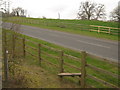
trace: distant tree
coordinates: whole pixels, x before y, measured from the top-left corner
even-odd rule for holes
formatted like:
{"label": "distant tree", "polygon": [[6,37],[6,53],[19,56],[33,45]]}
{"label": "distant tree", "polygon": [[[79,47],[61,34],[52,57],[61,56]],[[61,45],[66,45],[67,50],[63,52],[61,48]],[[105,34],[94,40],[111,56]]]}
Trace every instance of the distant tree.
{"label": "distant tree", "polygon": [[119,21],[120,23],[120,5],[117,6],[117,7],[113,9],[114,10],[110,13],[110,17],[112,21]]}
{"label": "distant tree", "polygon": [[106,14],[105,13],[105,6],[102,4],[98,4],[96,8],[95,9],[95,19],[98,20],[100,18],[104,18]]}
{"label": "distant tree", "polygon": [[105,17],[106,13],[105,15],[105,8],[103,4],[90,3],[92,2],[88,1],[85,1],[87,2],[81,2],[81,4],[79,8],[79,13],[78,11],[77,18],[80,19],[85,19],[89,20],[93,19],[97,20],[101,18]]}
{"label": "distant tree", "polygon": [[27,14],[26,10],[22,9],[24,8],[18,7],[14,9],[12,9],[12,13],[10,13],[14,16],[23,16],[21,17],[26,16],[26,12]]}
{"label": "distant tree", "polygon": [[46,17],[44,16],[41,17],[44,19],[46,19]]}
{"label": "distant tree", "polygon": [[7,17],[10,16],[9,9],[10,9],[10,5],[11,1],[7,0],[0,0],[0,12],[1,12],[3,17]]}
{"label": "distant tree", "polygon": [[4,7],[3,8],[3,4],[5,6],[6,2],[7,1],[0,0],[0,10],[2,13],[6,12],[6,8]]}

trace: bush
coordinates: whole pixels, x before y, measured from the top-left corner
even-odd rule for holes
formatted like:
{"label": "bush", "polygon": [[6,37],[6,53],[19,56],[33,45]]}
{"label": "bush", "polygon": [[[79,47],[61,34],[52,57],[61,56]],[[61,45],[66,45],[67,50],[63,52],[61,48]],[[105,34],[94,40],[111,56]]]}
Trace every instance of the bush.
{"label": "bush", "polygon": [[10,78],[12,81],[13,79],[15,84],[20,86],[21,89],[21,87],[26,88],[39,88],[40,86],[40,80],[39,75],[31,72],[30,69],[29,69],[26,67],[22,65],[17,64],[19,63],[10,62],[9,65],[11,66],[9,68]]}

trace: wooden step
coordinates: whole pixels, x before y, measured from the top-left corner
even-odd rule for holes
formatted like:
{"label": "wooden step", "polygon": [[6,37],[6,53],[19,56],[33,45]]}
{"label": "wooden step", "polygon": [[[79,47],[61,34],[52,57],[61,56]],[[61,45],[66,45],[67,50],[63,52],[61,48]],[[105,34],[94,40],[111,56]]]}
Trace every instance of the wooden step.
{"label": "wooden step", "polygon": [[59,76],[81,76],[81,73],[61,73],[59,74],[57,75]]}

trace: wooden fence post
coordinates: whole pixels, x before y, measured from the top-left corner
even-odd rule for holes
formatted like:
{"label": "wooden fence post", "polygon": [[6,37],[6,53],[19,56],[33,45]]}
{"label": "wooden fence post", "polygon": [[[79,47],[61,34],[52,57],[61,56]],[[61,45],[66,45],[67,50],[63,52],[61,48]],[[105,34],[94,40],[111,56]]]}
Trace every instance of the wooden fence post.
{"label": "wooden fence post", "polygon": [[111,32],[110,31],[110,26],[108,31],[110,35]]}
{"label": "wooden fence post", "polygon": [[42,61],[41,56],[41,44],[38,44],[38,59],[41,67],[41,59]]}
{"label": "wooden fence post", "polygon": [[15,46],[15,37],[13,33],[12,38],[12,45],[13,43],[12,50],[12,58],[14,58]]}
{"label": "wooden fence post", "polygon": [[100,27],[98,25],[98,33],[100,33]]}
{"label": "wooden fence post", "polygon": [[25,50],[25,38],[23,38],[23,53],[24,59],[26,55]]}
{"label": "wooden fence post", "polygon": [[7,46],[6,35],[6,31],[4,31],[4,44],[3,51],[4,63],[4,72],[5,82],[9,81],[8,80],[8,66],[7,53],[8,55]]}
{"label": "wooden fence post", "polygon": [[8,80],[8,69],[9,71],[8,66],[8,57],[7,59],[8,55],[7,57],[8,51],[6,50],[6,46],[4,49],[4,69],[5,81],[6,83]]}
{"label": "wooden fence post", "polygon": [[86,65],[86,53],[87,52],[83,51],[81,53],[82,56],[81,61],[81,88],[85,88],[85,83],[86,71],[85,67]]}
{"label": "wooden fence post", "polygon": [[61,51],[60,54],[60,73],[63,73],[64,72],[63,63],[64,65],[63,53],[65,52]]}
{"label": "wooden fence post", "polygon": [[4,31],[4,36],[5,48],[7,44],[6,37],[6,31]]}
{"label": "wooden fence post", "polygon": [[89,29],[88,29],[91,33],[91,26],[89,24]]}

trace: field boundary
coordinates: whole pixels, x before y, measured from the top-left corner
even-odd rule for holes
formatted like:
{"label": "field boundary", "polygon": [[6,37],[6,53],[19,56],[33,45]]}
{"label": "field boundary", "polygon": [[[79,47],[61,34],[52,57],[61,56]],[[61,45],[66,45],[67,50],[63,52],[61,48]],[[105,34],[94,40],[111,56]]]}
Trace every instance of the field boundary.
{"label": "field boundary", "polygon": [[[40,65],[41,66],[43,62],[45,62],[52,65],[57,68],[58,68],[59,72],[58,70],[59,73],[64,72],[69,72],[63,67],[65,66],[76,69],[77,70],[80,72],[81,72],[82,76],[79,78],[78,78],[81,82],[80,84],[82,88],[88,87],[86,85],[86,79],[87,77],[92,79],[98,82],[99,83],[101,83],[105,85],[106,86],[113,88],[118,88],[118,86],[111,84],[111,83],[101,79],[97,77],[92,76],[88,73],[86,72],[86,68],[89,68],[98,72],[101,72],[107,76],[107,75],[111,75],[110,76],[118,79],[119,76],[120,78],[120,75],[113,73],[103,69],[97,67],[92,65],[88,64],[87,63],[86,57],[88,56],[94,58],[98,57],[96,56],[95,56],[85,52],[85,51],[80,52],[81,58],[76,57],[65,53],[64,51],[50,47],[46,45],[44,45],[40,43],[34,42],[25,38],[18,36],[17,37],[13,34],[11,34],[12,38],[12,40],[11,38],[13,44],[12,49],[13,50],[8,52],[11,52],[13,57],[15,57],[15,48],[17,47],[16,44],[17,43],[23,47],[21,49],[24,51],[22,52],[24,59],[26,56],[26,54],[28,54],[34,58],[38,60],[38,62]],[[77,63],[81,63],[81,66],[78,67],[64,61],[64,58],[68,58],[73,61],[76,61]],[[42,57],[42,54],[53,58],[53,60],[56,59],[58,64],[56,64],[52,62],[45,59],[45,57]],[[50,50],[54,52],[59,53],[59,54],[60,55],[56,56],[51,53],[48,53],[42,50],[41,48],[49,49]],[[6,36],[6,32],[5,35],[3,38],[6,44],[8,40]],[[27,42],[33,44],[37,46],[37,48],[35,47],[30,46]],[[111,61],[107,61],[106,59],[106,62],[111,64],[112,63],[116,65],[118,64],[114,62],[114,63]],[[37,54],[34,54],[28,50],[31,49]],[[20,39],[21,41],[22,42],[17,42],[16,39]],[[4,56],[6,56],[5,54],[7,53],[4,53]],[[89,86],[94,87],[94,86],[89,85]],[[7,50],[7,49],[8,48],[4,49]],[[104,58],[103,60],[105,60]],[[7,62],[9,61],[5,61]],[[7,64],[9,63],[5,63]],[[7,69],[6,71],[8,71]],[[8,68],[8,65],[7,66]]]}

